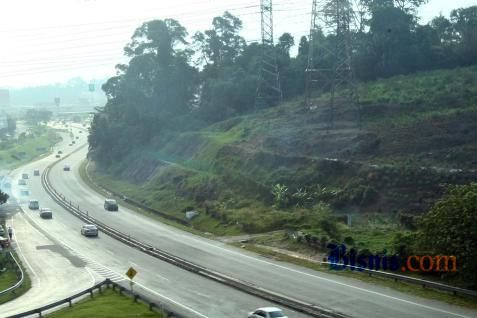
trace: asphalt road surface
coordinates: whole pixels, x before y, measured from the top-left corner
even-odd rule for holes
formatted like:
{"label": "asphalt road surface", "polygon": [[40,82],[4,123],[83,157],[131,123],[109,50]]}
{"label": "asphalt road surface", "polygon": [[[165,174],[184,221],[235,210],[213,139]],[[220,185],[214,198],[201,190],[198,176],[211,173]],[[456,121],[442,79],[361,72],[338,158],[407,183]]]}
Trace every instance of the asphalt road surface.
{"label": "asphalt road surface", "polygon": [[[278,262],[211,240],[196,236],[158,222],[120,206],[119,212],[108,212],[103,209],[104,197],[96,193],[80,180],[78,169],[86,154],[86,148],[69,157],[53,168],[50,174],[51,182],[56,189],[92,216],[125,233],[161,249],[209,268],[267,289],[311,303],[345,313],[353,317],[407,317],[477,317],[476,311],[416,297],[349,278],[310,270],[289,264]],[[52,201],[41,186],[39,177],[31,177],[34,168],[42,169],[54,160],[51,156],[16,171],[15,181],[22,171],[30,172],[29,188],[31,197],[38,199],[41,207],[51,207],[54,212],[54,220],[41,220],[36,211],[27,211],[25,198],[19,195],[25,214],[17,217],[24,217],[56,241],[55,245],[65,249],[85,262],[84,268],[102,278],[110,275],[114,279],[121,279],[129,266],[135,267],[139,272],[137,278],[138,286],[164,301],[168,301],[191,316],[204,317],[246,317],[246,313],[257,307],[271,304],[264,301],[181,270],[137,251],[101,234],[98,239],[88,239],[79,235],[81,221],[62,209]],[[86,142],[85,134],[78,134],[75,128],[74,136],[81,136],[76,146],[68,146],[68,138],[56,148],[67,152]],[[284,309],[289,317],[303,317],[303,315]],[[73,171],[63,171],[64,164],[70,165]],[[51,252],[66,258],[62,253]]]}
{"label": "asphalt road surface", "polygon": [[[82,222],[56,204],[46,193],[42,187],[39,176],[33,176],[33,169],[42,170],[56,159],[53,155],[11,172],[12,192],[22,210],[16,211],[8,222],[14,228],[16,249],[21,256],[32,279],[32,289],[23,296],[13,301],[0,306],[0,316],[3,317],[35,308],[62,299],[88,287],[107,278],[129,287],[125,274],[128,268],[132,266],[138,271],[135,281],[134,289],[165,304],[176,311],[189,317],[245,317],[249,311],[264,305],[276,305],[183,270],[133,249],[101,233],[98,238],[87,238],[79,234]],[[40,200],[40,207],[50,207],[53,211],[53,219],[40,219],[38,210],[28,210],[28,203],[30,199]],[[30,174],[26,186],[18,186],[17,181],[23,172]],[[60,149],[66,153],[70,148],[66,139],[56,148],[55,153]],[[302,314],[286,310],[290,317],[307,317]],[[28,188],[29,195],[21,194]]]}

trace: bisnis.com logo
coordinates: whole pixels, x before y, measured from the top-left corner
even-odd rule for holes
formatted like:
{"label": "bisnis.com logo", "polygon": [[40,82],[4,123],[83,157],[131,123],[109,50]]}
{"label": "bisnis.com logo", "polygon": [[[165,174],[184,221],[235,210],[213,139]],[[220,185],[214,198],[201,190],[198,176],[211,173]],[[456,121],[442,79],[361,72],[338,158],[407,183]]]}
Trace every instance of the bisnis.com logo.
{"label": "bisnis.com logo", "polygon": [[402,258],[397,255],[378,255],[359,253],[354,249],[347,250],[345,245],[328,244],[327,248],[329,249],[328,261],[332,270],[342,270],[346,269],[362,271],[365,269],[376,270],[381,270],[420,272],[457,272],[457,261],[455,256],[451,256],[439,255],[435,256],[425,255],[413,255]]}

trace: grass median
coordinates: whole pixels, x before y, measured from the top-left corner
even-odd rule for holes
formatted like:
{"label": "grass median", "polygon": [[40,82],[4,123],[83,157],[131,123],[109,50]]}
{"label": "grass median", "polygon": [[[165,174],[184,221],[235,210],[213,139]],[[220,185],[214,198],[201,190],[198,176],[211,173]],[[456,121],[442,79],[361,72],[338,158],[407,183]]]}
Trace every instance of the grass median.
{"label": "grass median", "polygon": [[148,306],[140,302],[136,302],[131,298],[127,296],[118,294],[119,292],[108,289],[100,294],[95,294],[94,299],[86,299],[75,304],[70,308],[66,308],[46,316],[52,318],[88,318],[92,317],[99,318],[115,317],[116,318],[139,317],[148,317],[161,318],[165,316],[160,313],[150,310]]}

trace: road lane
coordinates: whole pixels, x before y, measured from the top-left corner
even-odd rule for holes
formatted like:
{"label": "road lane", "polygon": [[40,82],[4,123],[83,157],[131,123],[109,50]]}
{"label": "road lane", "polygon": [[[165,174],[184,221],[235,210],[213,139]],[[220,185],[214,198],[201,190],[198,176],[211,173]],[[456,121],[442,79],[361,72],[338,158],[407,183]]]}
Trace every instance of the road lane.
{"label": "road lane", "polygon": [[51,171],[51,181],[54,187],[74,202],[79,204],[83,210],[89,211],[90,215],[125,233],[129,234],[145,242],[178,256],[223,273],[286,295],[340,311],[356,317],[452,317],[477,317],[476,311],[465,309],[435,301],[418,298],[379,286],[368,284],[354,279],[313,271],[296,266],[275,261],[236,249],[219,242],[199,237],[152,220],[120,205],[120,212],[108,212],[103,209],[104,197],[94,192],[80,179],[78,168],[81,162],[86,156],[87,149],[85,148],[64,161],[72,166],[73,172],[62,171],[63,164],[55,166]]}
{"label": "road lane", "polygon": [[[53,278],[57,271],[64,273],[61,280],[56,279],[48,288],[58,285],[64,292],[57,295],[63,298],[77,290],[80,285],[82,290],[92,285],[91,274],[97,282],[107,277],[127,285],[124,272],[132,265],[138,270],[135,289],[173,307],[181,313],[189,317],[245,317],[248,311],[264,305],[276,305],[191,273],[154,258],[121,243],[101,233],[98,238],[85,238],[80,233],[81,221],[57,205],[46,193],[42,187],[40,177],[34,177],[32,171],[37,168],[41,171],[55,159],[53,155],[36,162],[32,163],[13,172],[11,177],[16,181],[24,171],[30,174],[27,186],[30,192],[29,196],[20,196],[20,188],[14,183],[11,191],[20,198],[19,203],[25,212],[17,214],[13,219],[15,231],[19,231],[19,240],[25,247],[37,251],[35,255],[26,258],[29,263],[37,263],[34,269],[41,282],[36,290],[42,290],[44,280]],[[8,304],[9,311],[47,304],[55,300],[43,289],[43,297],[30,304],[28,298],[20,297],[14,305]],[[49,220],[40,219],[38,210],[28,210],[28,198],[34,198],[40,201],[40,207],[50,207],[53,211],[53,219]],[[22,234],[21,228],[17,228],[17,218],[34,229],[29,233]],[[82,277],[66,270],[70,268],[80,268],[87,276]],[[39,233],[48,240],[38,245],[34,242]],[[289,316],[303,318],[307,316],[285,309]],[[42,262],[52,259],[55,254],[56,263],[47,265]],[[63,148],[68,142],[66,137],[64,141],[55,150]],[[69,277],[76,277],[81,282],[68,281]],[[0,305],[0,314],[4,307]],[[38,272],[36,268],[44,268]]]}

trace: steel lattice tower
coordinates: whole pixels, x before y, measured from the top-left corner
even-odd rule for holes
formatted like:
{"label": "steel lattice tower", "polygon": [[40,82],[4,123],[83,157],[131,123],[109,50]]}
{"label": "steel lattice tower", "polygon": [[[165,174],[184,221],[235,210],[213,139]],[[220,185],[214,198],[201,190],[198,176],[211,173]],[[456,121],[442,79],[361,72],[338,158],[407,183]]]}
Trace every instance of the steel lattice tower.
{"label": "steel lattice tower", "polygon": [[259,80],[257,88],[255,105],[255,109],[263,108],[281,102],[283,97],[280,82],[276,56],[274,47],[273,26],[273,15],[272,0],[261,0],[261,26],[262,48],[262,53],[259,71]]}
{"label": "steel lattice tower", "polygon": [[[307,67],[305,71],[305,95],[307,108],[313,109],[317,107],[313,102],[313,93],[316,92],[322,93],[329,92],[329,126],[333,127],[335,116],[335,109],[347,104],[358,109],[359,125],[361,121],[361,113],[359,105],[352,63],[351,25],[354,25],[354,11],[350,0],[313,0],[309,40],[308,60]],[[328,46],[318,42],[319,37],[323,38],[324,35],[332,38],[333,42],[333,46]]]}

